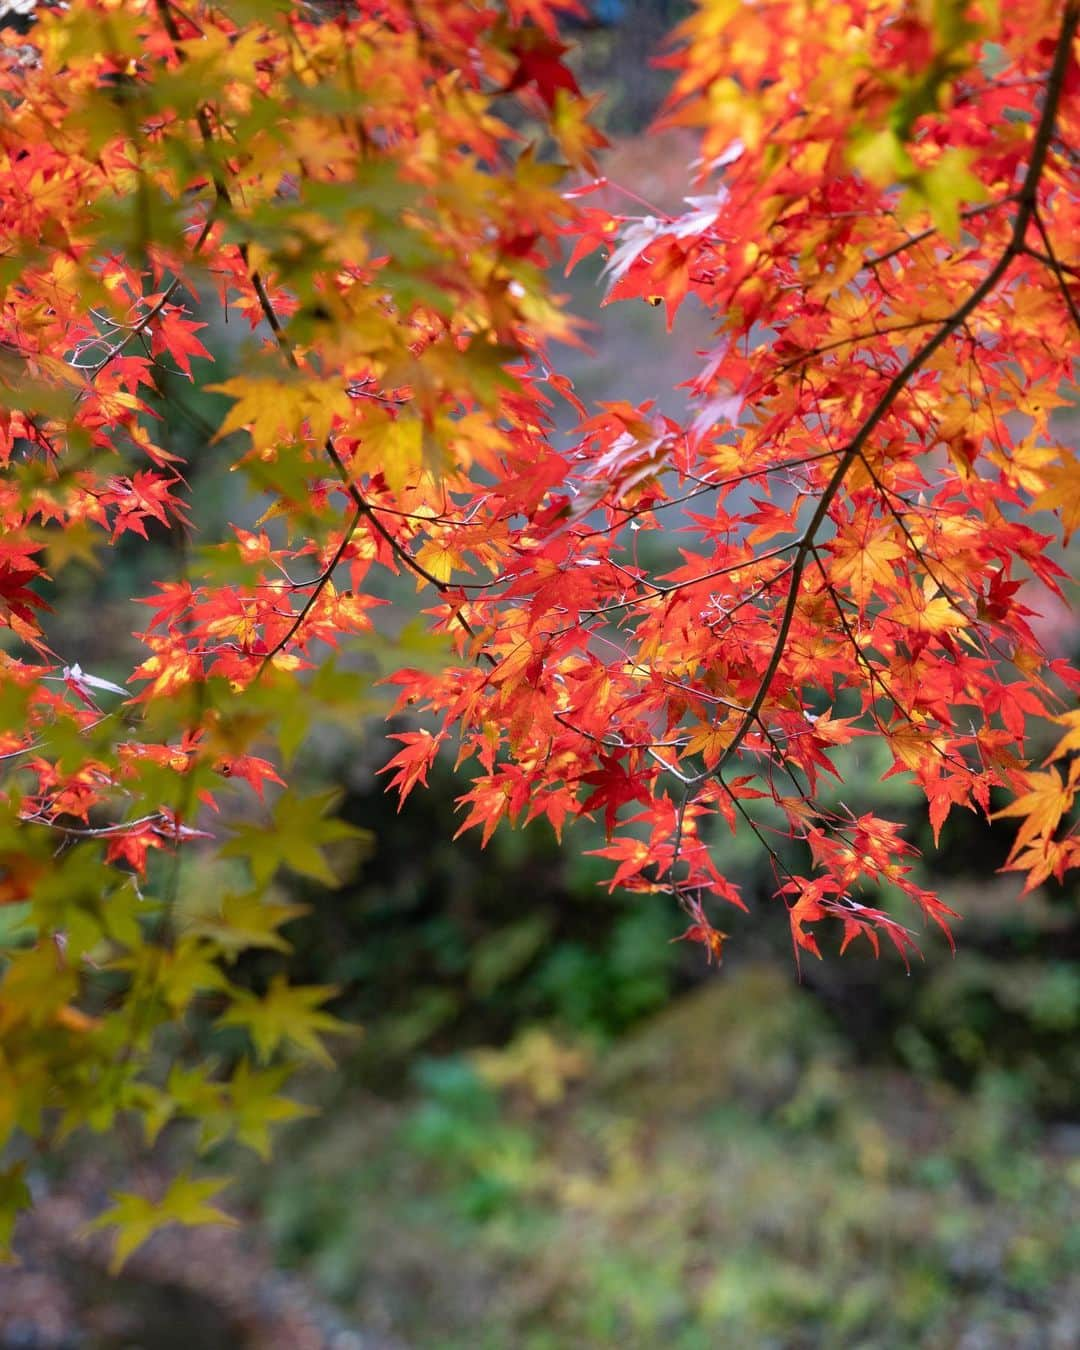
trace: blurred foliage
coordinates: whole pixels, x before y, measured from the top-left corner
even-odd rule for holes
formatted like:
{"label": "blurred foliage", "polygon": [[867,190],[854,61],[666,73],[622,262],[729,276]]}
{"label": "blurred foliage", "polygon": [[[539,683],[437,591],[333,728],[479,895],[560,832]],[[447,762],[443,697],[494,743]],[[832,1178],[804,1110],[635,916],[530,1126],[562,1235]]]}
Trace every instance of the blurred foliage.
{"label": "blurred foliage", "polygon": [[1070,1346],[1080,1332],[1075,1189],[1080,1182],[1075,1139],[1067,1130],[1039,1131],[1023,1078],[990,1068],[967,1098],[928,1077],[855,1063],[852,1050],[814,998],[775,967],[750,964],[689,994],[604,1054],[534,1029],[500,1052],[421,1061],[414,1070],[414,1094],[403,1104],[356,1098],[316,1139],[295,1137],[290,1161],[269,1184],[258,1182],[268,1224],[285,1260],[305,1267],[365,1325],[394,1332],[416,1346],[552,1349],[563,1347],[864,1346]]}

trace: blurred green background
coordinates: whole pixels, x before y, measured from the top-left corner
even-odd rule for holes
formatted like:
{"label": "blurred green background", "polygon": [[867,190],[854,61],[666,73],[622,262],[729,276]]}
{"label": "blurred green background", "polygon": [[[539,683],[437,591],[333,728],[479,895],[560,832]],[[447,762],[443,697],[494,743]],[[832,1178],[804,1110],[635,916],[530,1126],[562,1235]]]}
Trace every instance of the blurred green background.
{"label": "blurred green background", "polygon": [[[340,986],[335,1012],[363,1026],[362,1039],[339,1046],[340,1071],[303,1084],[320,1115],[283,1128],[271,1164],[240,1155],[211,1160],[239,1171],[233,1206],[246,1222],[239,1232],[157,1239],[116,1284],[101,1280],[94,1252],[70,1241],[82,1213],[130,1163],[121,1140],[100,1141],[72,1166],[39,1169],[41,1212],[27,1234],[22,1272],[0,1273],[0,1347],[294,1347],[561,1350],[565,1347],[931,1347],[1069,1349],[1080,1343],[1079,931],[1074,893],[1051,887],[1021,902],[1018,881],[997,875],[1007,841],[973,816],[954,814],[925,878],[963,916],[955,958],[939,934],[920,935],[925,959],[911,968],[857,951],[796,967],[766,861],[753,837],[717,840],[723,867],[754,901],[751,914],[719,917],[732,937],[723,969],[707,970],[697,948],[671,942],[684,925],[668,900],[608,894],[595,825],[570,830],[561,847],[543,827],[454,841],[454,800],[466,787],[445,765],[399,812],[375,773],[390,753],[374,690],[372,719],[313,737],[299,767],[309,786],[342,785],[344,816],[374,833],[374,851],[334,893],[295,884],[284,898],[310,908],[287,929],[294,951],[246,960],[242,976],[259,985],[283,964],[296,979]],[[610,0],[579,33],[581,83],[608,88],[609,172],[654,200],[678,200],[688,158],[677,144],[637,139],[665,84],[644,62],[685,4]],[[197,563],[162,538],[148,549],[123,542],[101,573],[71,564],[49,636],[66,661],[117,680],[131,668],[137,596],[158,576]],[[670,340],[657,313],[642,305],[599,310],[595,272],[558,284],[596,324],[593,355],[573,357],[579,392],[587,399],[665,395],[709,335],[705,318],[688,307]],[[258,513],[239,482],[224,492],[210,435],[222,409],[210,394],[178,383],[161,405],[176,451],[188,457],[202,543],[212,542],[228,519]],[[869,741],[846,749],[844,797],[911,823],[911,838],[932,851],[916,796]],[[194,862],[183,870],[179,904],[205,905],[221,881],[213,865]],[[345,667],[372,675],[394,659],[392,630],[383,652],[354,652]],[[211,378],[226,379],[230,350],[223,330],[207,330],[221,362]]]}

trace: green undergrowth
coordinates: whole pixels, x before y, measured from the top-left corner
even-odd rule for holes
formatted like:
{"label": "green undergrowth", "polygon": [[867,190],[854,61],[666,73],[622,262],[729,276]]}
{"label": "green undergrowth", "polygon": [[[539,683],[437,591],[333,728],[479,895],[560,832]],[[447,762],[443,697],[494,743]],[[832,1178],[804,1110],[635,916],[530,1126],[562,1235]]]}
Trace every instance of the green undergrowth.
{"label": "green undergrowth", "polygon": [[[364,1326],[394,1332],[410,1345],[444,1350],[711,1349],[716,1346],[845,1347],[1063,1346],[1075,1344],[1080,1330],[1077,1132],[1034,1113],[1042,1086],[985,1054],[963,1093],[927,1070],[875,1063],[858,1055],[830,1012],[780,965],[750,964],[720,974],[614,1042],[557,1035],[539,1025],[521,1030],[505,1048],[420,1061],[409,1095],[392,1102],[355,1090],[322,1119],[284,1136],[275,1173],[251,1179],[281,1262],[305,1270]],[[1035,998],[1041,1015],[1057,1025],[1076,1014],[1074,997],[1061,981]]]}

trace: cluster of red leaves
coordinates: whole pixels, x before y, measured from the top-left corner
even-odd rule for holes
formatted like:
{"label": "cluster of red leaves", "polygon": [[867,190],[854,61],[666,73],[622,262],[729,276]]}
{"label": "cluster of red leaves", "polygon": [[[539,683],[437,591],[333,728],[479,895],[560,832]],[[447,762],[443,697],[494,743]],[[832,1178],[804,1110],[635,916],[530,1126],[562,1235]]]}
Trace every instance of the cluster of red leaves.
{"label": "cluster of red leaves", "polygon": [[[683,213],[628,216],[589,206],[571,223],[571,265],[600,250],[612,300],[663,301],[670,326],[689,295],[716,318],[716,342],[686,383],[694,406],[683,424],[641,406],[610,405],[583,421],[544,511],[512,532],[494,581],[463,584],[453,592],[490,661],[436,677],[400,676],[407,705],[421,699],[480,764],[464,822],[490,832],[497,820],[603,814],[619,886],[674,892],[695,921],[685,935],[718,953],[701,908],[710,898],[742,903],[719,871],[710,817],[756,832],[772,855],[796,946],[817,954],[816,921],[839,920],[844,942],[885,934],[904,954],[914,940],[888,899],[899,894],[946,931],[950,910],[916,881],[898,824],[823,807],[817,799],[821,772],[836,774],[835,749],[859,736],[877,736],[925,794],[935,838],[955,805],[990,813],[995,789],[1021,823],[1009,865],[1027,873],[1029,887],[1080,863],[1072,806],[1078,770],[1033,772],[1030,748],[1079,683],[1062,651],[1045,653],[1032,627],[1032,594],[1060,595],[1061,555],[1051,548],[1058,513],[1065,541],[1080,520],[1080,462],[1051,419],[1075,373],[1078,285],[1076,6],[1042,2],[998,13],[996,6],[851,3],[828,10],[790,0],[741,6],[712,0],[684,25],[666,124],[703,129],[693,195]],[[676,532],[683,562],[659,577],[637,562],[646,531]],[[754,808],[765,797],[779,810],[783,834],[805,842],[810,871],[794,872]],[[416,782],[438,743],[412,742],[394,761]],[[445,517],[439,543],[464,568],[471,546]]]}
{"label": "cluster of red leaves", "polygon": [[[4,184],[0,199],[6,258],[0,311],[1,619],[35,659],[4,658],[4,681],[24,696],[7,702],[3,745],[13,773],[8,799],[21,819],[100,845],[107,860],[144,872],[148,851],[198,834],[182,817],[217,802],[202,768],[261,789],[279,773],[250,743],[276,739],[266,713],[245,720],[214,706],[270,677],[310,668],[313,643],[334,645],[371,627],[367,574],[375,562],[397,571],[408,557],[417,521],[438,518],[454,495],[475,490],[469,475],[512,467],[525,480],[506,495],[543,493],[531,472],[542,437],[532,395],[500,367],[573,330],[546,296],[541,269],[569,212],[554,188],[560,170],[535,159],[500,113],[518,101],[584,157],[603,138],[583,130],[587,104],[562,60],[553,17],[573,0],[533,0],[505,15],[462,0],[304,8],[234,19],[228,8],[90,0],[66,10],[43,7],[27,44],[5,45],[0,80],[8,107],[0,131]],[[205,583],[193,571],[157,585],[123,723],[116,718],[121,686],[70,670],[40,626],[52,573],[127,535],[185,540],[190,526],[183,466],[170,446],[176,384],[208,358],[205,317],[215,295],[226,322],[240,315],[256,344],[244,373],[220,387],[236,401],[218,436],[244,429],[252,438],[232,459],[271,500],[267,530],[234,528]],[[431,577],[450,570],[432,550]]]}
{"label": "cluster of red leaves", "polygon": [[[276,770],[218,732],[217,689],[240,697],[313,664],[314,648],[370,629],[372,568],[413,574],[459,654],[442,672],[399,671],[400,705],[429,715],[433,730],[409,733],[388,768],[405,796],[451,736],[475,769],[463,827],[600,816],[619,886],[673,894],[692,920],[685,936],[720,956],[709,902],[744,903],[717,863],[717,827],[754,830],[773,858],[797,947],[817,953],[816,922],[909,951],[913,937],[887,901],[896,893],[944,928],[950,911],[916,882],[897,824],[824,806],[818,785],[849,741],[873,734],[925,792],[935,834],[956,805],[989,812],[997,788],[1020,824],[1011,863],[1037,883],[1080,862],[1069,814],[1076,789],[1075,724],[1055,752],[1069,767],[1033,772],[1031,740],[1078,682],[1073,666],[1042,651],[1024,598],[1029,581],[1056,593],[1063,573],[1049,543],[1080,523],[1080,465],[1050,419],[1072,374],[1078,308],[1076,2],[901,4],[892,0],[703,2],[681,31],[667,123],[701,131],[701,151],[683,213],[624,216],[557,194],[560,171],[502,117],[516,100],[584,173],[599,143],[556,25],[569,0],[364,2],[233,21],[226,6],[87,2],[41,18],[33,60],[12,46],[4,60],[2,225],[18,268],[5,273],[0,322],[0,494],[0,617],[38,656],[4,671],[26,694],[25,736],[14,736],[29,819],[66,829],[127,792],[131,818],[91,829],[130,867],[191,826],[125,787],[124,766],[157,754],[181,776],[200,763],[260,787]],[[164,580],[152,602],[136,703],[147,710],[192,693],[182,740],[122,739],[112,761],[34,755],[39,728],[63,718],[89,728],[99,709],[49,693],[57,668],[39,624],[42,540],[61,562],[90,539],[186,528],[184,478],[161,428],[163,384],[208,355],[196,303],[216,293],[223,313],[244,317],[261,350],[219,389],[234,401],[218,434],[249,433],[233,462],[272,503],[258,527],[235,530],[208,579]],[[573,263],[601,250],[612,300],[663,301],[670,326],[689,295],[715,319],[715,341],[685,383],[693,408],[681,423],[640,402],[585,410],[546,352],[575,331],[546,293],[542,271],[569,236]],[[640,561],[640,540],[659,530],[679,536],[680,564],[657,576]],[[556,398],[580,416],[569,450],[549,435]],[[777,818],[808,859],[799,873],[768,839]]]}

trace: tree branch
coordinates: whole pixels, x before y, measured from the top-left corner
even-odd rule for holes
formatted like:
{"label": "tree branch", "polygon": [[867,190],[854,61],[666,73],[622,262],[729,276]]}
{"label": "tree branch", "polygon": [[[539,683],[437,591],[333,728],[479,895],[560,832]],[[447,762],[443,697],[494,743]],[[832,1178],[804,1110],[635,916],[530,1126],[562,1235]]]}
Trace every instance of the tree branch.
{"label": "tree branch", "polygon": [[1038,185],[1043,171],[1061,98],[1072,40],[1080,17],[1080,5],[1071,0],[1065,10],[1048,81],[1044,107],[1036,131],[1026,174],[1017,198],[1019,204],[1010,241],[988,274],[969,296],[893,377],[880,399],[846,447],[803,534],[793,560],[790,585],[775,643],[760,684],[735,735],[711,773],[719,776],[738,751],[760,712],[781,662],[797,605],[801,581],[818,533],[846,477],[870,437],[914,376],[997,287],[1014,260],[1024,250],[1027,228],[1036,214]]}

